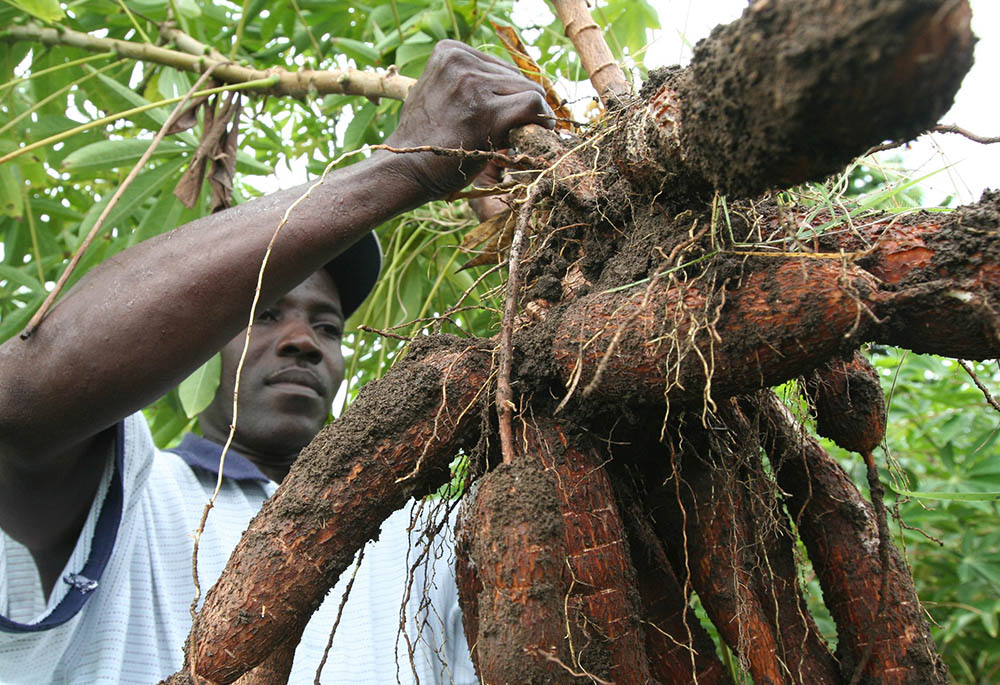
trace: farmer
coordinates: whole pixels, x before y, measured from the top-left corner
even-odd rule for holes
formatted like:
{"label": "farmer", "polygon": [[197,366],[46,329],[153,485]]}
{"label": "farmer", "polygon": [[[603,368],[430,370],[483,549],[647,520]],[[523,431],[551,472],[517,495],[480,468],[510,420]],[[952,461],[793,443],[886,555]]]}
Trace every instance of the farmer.
{"label": "farmer", "polygon": [[[10,339],[0,351],[0,683],[152,683],[180,669],[192,597],[192,537],[216,480],[221,446],[228,436],[235,374],[262,255],[287,207],[305,192],[306,186],[268,196],[198,220],[118,254],[91,271],[53,310],[29,340]],[[370,158],[335,172],[294,208],[270,255],[242,378],[235,440],[226,460],[222,489],[199,543],[198,571],[202,593],[214,583],[246,524],[323,424],[345,371],[339,343],[345,320],[372,290],[382,259],[371,229],[393,216],[465,186],[483,166],[456,157],[376,151]],[[405,682],[475,682],[461,630],[452,571],[445,553],[407,579],[409,514],[404,511],[387,520],[378,543],[370,544],[341,619],[323,677],[325,682]],[[551,120],[542,91],[504,63],[447,40],[437,45],[423,76],[410,93],[389,145],[476,149],[502,148],[512,127]],[[162,395],[222,348],[222,379],[216,398],[200,418],[205,437],[188,436],[173,454],[156,450],[139,409]],[[312,682],[340,603],[342,582],[313,618],[297,651],[291,682]],[[400,601],[410,580],[413,598],[401,630]],[[415,610],[426,593],[431,604]]]}

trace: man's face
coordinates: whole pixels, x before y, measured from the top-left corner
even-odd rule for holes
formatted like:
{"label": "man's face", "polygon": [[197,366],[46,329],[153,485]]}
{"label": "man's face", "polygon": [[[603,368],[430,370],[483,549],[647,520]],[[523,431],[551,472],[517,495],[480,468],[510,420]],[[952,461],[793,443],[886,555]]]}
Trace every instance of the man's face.
{"label": "man's face", "polygon": [[[324,424],[335,393],[344,377],[344,362],[340,346],[344,323],[339,293],[333,280],[324,269],[313,275],[272,306],[258,313],[250,334],[250,343],[240,380],[237,426],[233,447],[244,454],[271,476],[270,470],[286,468]],[[212,404],[198,417],[205,437],[221,443],[228,437],[236,372],[245,341],[245,330],[222,349],[222,371],[220,385]]]}

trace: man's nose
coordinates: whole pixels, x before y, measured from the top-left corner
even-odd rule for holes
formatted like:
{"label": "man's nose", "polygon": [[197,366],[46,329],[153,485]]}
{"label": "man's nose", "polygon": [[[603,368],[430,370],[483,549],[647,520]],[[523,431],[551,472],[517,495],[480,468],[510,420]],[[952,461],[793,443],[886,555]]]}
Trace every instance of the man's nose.
{"label": "man's nose", "polygon": [[278,342],[278,356],[293,357],[304,360],[310,363],[317,364],[323,360],[323,352],[317,339],[316,334],[309,322],[295,318],[285,320],[281,336]]}

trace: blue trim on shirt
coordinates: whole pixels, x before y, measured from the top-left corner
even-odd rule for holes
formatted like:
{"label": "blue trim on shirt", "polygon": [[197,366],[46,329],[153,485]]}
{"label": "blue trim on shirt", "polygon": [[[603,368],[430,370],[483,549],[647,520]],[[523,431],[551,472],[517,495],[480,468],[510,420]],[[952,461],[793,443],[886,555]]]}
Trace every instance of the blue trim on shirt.
{"label": "blue trim on shirt", "polygon": [[[223,447],[194,433],[187,433],[176,447],[166,450],[177,455],[190,466],[199,468],[217,476],[219,472],[219,465]],[[270,479],[263,474],[251,461],[241,454],[230,448],[226,455],[224,470],[224,477],[238,481],[253,481],[265,483],[269,483]]]}
{"label": "blue trim on shirt", "polygon": [[77,614],[97,587],[113,551],[122,515],[124,495],[122,476],[124,464],[124,421],[117,424],[114,465],[110,484],[99,514],[88,560],[80,571],[74,574],[67,574],[62,580],[71,586],[65,596],[49,614],[37,623],[27,624],[15,622],[0,614],[0,631],[17,633],[42,631],[61,625]]}

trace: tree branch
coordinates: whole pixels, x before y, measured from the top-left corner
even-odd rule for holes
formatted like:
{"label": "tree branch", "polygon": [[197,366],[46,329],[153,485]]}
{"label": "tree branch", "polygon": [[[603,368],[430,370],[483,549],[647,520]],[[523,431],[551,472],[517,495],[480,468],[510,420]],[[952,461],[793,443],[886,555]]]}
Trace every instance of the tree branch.
{"label": "tree branch", "polygon": [[581,63],[605,106],[623,97],[631,94],[632,90],[621,67],[614,58],[604,38],[603,32],[594,21],[584,0],[553,0],[553,5],[564,28],[565,33],[573,44],[580,58]]}
{"label": "tree branch", "polygon": [[403,101],[415,80],[401,75],[391,70],[381,74],[354,69],[285,71],[281,69],[259,70],[216,59],[210,54],[195,55],[153,45],[108,38],[101,38],[64,28],[41,28],[33,23],[22,26],[13,26],[0,33],[0,40],[8,42],[26,41],[50,46],[63,45],[98,52],[113,51],[122,56],[141,61],[155,63],[199,74],[214,66],[213,78],[224,83],[238,84],[277,76],[277,84],[267,89],[254,89],[259,92],[277,96],[288,96],[300,99],[313,95],[338,94],[358,95],[373,98],[385,97]]}

